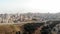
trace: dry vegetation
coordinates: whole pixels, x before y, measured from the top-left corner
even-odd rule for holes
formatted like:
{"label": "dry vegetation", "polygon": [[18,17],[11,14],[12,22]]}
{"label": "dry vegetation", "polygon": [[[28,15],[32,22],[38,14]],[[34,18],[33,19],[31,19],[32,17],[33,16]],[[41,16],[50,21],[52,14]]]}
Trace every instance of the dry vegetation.
{"label": "dry vegetation", "polygon": [[21,25],[22,24],[18,24],[6,25],[0,25],[0,34],[17,34],[17,31],[19,33],[20,31],[20,34],[57,34],[53,31],[54,32],[51,32],[54,27],[58,24],[60,23],[60,21],[53,21],[52,23],[46,26],[43,26],[46,24],[42,23],[28,23]]}
{"label": "dry vegetation", "polygon": [[20,31],[20,27],[16,25],[0,25],[0,34],[16,34],[16,32]]}
{"label": "dry vegetation", "polygon": [[[15,25],[0,25],[0,34],[16,34],[16,32],[19,32],[20,31],[21,34],[37,34],[37,33],[40,33],[40,27],[41,25],[39,25],[38,23],[37,24],[32,23],[32,24],[29,23],[21,26],[21,25],[17,25],[15,24]],[[26,28],[25,30],[24,28]],[[39,27],[39,28],[36,28]],[[27,31],[27,30],[29,30]],[[28,29],[29,28],[29,29]],[[39,31],[39,32],[38,32]]]}

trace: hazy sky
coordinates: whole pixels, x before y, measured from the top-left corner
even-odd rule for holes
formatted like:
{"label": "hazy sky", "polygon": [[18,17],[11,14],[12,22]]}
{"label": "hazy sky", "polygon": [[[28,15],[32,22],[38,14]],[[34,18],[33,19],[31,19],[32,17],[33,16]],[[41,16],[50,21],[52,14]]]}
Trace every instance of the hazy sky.
{"label": "hazy sky", "polygon": [[37,12],[38,14],[38,12],[42,13],[46,13],[50,12],[51,13],[55,13],[60,12],[60,0],[0,0],[0,13],[16,13],[20,12],[18,13],[29,12],[33,12],[33,13]]}

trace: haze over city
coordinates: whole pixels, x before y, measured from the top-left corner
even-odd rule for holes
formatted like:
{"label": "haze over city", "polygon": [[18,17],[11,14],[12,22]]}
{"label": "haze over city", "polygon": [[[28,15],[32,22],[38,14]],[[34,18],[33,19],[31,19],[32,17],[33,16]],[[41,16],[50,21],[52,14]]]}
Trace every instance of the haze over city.
{"label": "haze over city", "polygon": [[60,34],[60,0],[0,0],[0,34]]}
{"label": "haze over city", "polygon": [[24,13],[28,12],[37,13],[49,13],[47,12],[52,13],[56,13],[60,12],[60,3],[59,5],[60,1],[60,0],[0,0],[0,13]]}

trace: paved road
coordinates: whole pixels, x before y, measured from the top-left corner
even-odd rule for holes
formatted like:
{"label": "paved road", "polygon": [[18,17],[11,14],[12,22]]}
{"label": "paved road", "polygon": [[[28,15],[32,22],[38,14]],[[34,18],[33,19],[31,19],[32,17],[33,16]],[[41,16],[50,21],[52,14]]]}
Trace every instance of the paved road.
{"label": "paved road", "polygon": [[17,24],[15,25],[19,24],[20,25],[28,23],[38,23],[47,22],[45,21],[40,22],[42,21],[29,21],[31,22],[26,22],[14,23],[0,23],[0,25],[12,25]]}

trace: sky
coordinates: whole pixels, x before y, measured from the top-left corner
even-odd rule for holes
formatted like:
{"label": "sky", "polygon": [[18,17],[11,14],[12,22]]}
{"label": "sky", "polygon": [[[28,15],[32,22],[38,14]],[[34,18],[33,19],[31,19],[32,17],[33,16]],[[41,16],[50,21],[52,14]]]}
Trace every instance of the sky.
{"label": "sky", "polygon": [[56,13],[60,12],[60,0],[0,0],[0,13],[24,13],[28,12],[37,13],[49,13],[47,12],[52,13]]}

